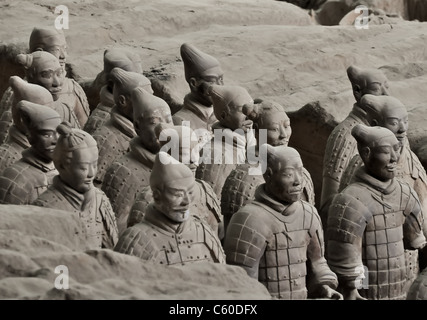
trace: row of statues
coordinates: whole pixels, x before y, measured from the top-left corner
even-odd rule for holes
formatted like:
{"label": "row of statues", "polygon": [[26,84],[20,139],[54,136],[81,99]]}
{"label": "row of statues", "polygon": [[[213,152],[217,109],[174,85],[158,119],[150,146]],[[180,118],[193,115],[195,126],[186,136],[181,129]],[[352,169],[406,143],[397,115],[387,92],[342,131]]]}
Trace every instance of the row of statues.
{"label": "row of statues", "polygon": [[351,66],[346,70],[356,101],[347,118],[335,127],[328,140],[324,158],[321,203],[315,203],[314,184],[297,149],[288,146],[292,133],[290,120],[282,105],[274,101],[256,99],[242,86],[224,84],[223,71],[217,59],[188,43],[181,44],[180,52],[189,89],[179,110],[175,110],[162,98],[154,94],[151,80],[144,75],[139,56],[125,48],[110,48],[103,53],[104,68],[90,84],[68,78],[65,35],[60,30],[35,27],[30,37],[29,53],[18,54],[16,60],[26,71],[24,79],[13,75],[0,103],[0,125],[3,142],[0,146],[0,203],[56,208],[77,216],[84,221],[88,249],[102,248],[136,256],[146,261],[166,265],[184,264],[207,261],[238,266],[264,285],[274,299],[405,299],[412,283],[426,265],[427,205],[426,172],[407,140],[408,116],[404,103],[388,95],[387,79],[380,70]]}

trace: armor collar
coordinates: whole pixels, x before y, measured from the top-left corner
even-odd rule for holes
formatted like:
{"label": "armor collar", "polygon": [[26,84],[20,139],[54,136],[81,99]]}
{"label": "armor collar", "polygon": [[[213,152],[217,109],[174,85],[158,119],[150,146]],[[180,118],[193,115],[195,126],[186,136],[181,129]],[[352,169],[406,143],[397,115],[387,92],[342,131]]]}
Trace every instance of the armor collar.
{"label": "armor collar", "polygon": [[140,162],[151,169],[153,166],[156,154],[153,153],[143,147],[139,136],[136,136],[130,141],[129,146],[131,154]]}
{"label": "armor collar", "polygon": [[384,182],[377,179],[366,173],[365,166],[363,165],[359,167],[355,173],[355,182],[360,182],[375,190],[376,190],[386,195],[392,193],[395,189],[397,185],[396,180],[397,179],[392,179],[389,181]]}
{"label": "armor collar", "polygon": [[25,149],[29,148],[30,146],[27,136],[21,132],[19,130],[16,126],[17,125],[12,125],[9,130],[8,143],[10,142],[14,142]]}
{"label": "armor collar", "polygon": [[96,199],[95,187],[91,188],[90,190],[83,194],[78,192],[72,188],[67,185],[61,180],[59,174],[53,178],[53,185],[66,199],[75,209],[82,212],[89,208],[90,210],[92,202],[97,200]]}
{"label": "armor collar", "polygon": [[154,203],[152,201],[147,207],[147,209],[143,219],[153,225],[160,229],[169,233],[176,234],[180,234],[184,232],[187,224],[192,218],[191,213],[189,219],[181,223],[177,223],[172,221],[165,215],[154,207]]}
{"label": "armor collar", "polygon": [[357,104],[359,103],[354,103],[353,107],[349,115],[350,116],[351,116],[357,120],[359,120],[359,122],[365,124],[365,125],[369,125],[368,121],[367,120],[367,113]]}
{"label": "armor collar", "polygon": [[114,106],[114,101],[113,94],[108,90],[108,86],[106,85],[104,85],[100,90],[100,102],[103,106],[108,107],[110,108]]}
{"label": "armor collar", "polygon": [[193,113],[205,122],[211,122],[216,118],[213,112],[213,106],[207,107],[201,104],[194,100],[191,93],[188,93],[184,98],[183,106],[182,108],[190,111]]}
{"label": "armor collar", "polygon": [[133,122],[121,114],[119,113],[118,108],[119,107],[115,106],[111,109],[111,119],[112,123],[116,128],[127,136],[131,138],[133,138],[137,135],[134,129]]}
{"label": "armor collar", "polygon": [[294,203],[285,204],[278,201],[269,196],[265,191],[265,183],[262,183],[262,184],[258,186],[255,192],[255,200],[262,203],[266,205],[274,210],[284,216],[291,216],[296,210],[296,206],[293,206]]}
{"label": "armor collar", "polygon": [[39,158],[32,147],[25,149],[22,153],[22,157],[23,161],[44,172],[56,171],[53,161],[47,162],[44,161]]}

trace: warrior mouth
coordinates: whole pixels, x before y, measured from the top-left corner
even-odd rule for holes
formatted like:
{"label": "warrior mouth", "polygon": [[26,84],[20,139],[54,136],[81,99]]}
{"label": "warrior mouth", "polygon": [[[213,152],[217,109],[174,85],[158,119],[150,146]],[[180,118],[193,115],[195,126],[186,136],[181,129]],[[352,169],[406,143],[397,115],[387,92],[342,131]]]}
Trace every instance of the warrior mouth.
{"label": "warrior mouth", "polygon": [[292,189],[294,190],[290,190],[289,193],[290,194],[298,194],[302,192],[302,189]]}
{"label": "warrior mouth", "polygon": [[388,171],[392,172],[396,170],[396,165],[390,165],[386,167],[387,171]]}
{"label": "warrior mouth", "polygon": [[49,90],[51,93],[52,94],[56,94],[60,93],[62,89],[61,87],[56,87],[58,88],[53,88]]}
{"label": "warrior mouth", "polygon": [[280,145],[286,145],[284,146],[288,145],[289,141],[290,140],[281,140],[277,142],[278,147]]}
{"label": "warrior mouth", "polygon": [[396,138],[400,141],[404,140],[406,136],[406,134],[401,134],[403,135],[397,135]]}

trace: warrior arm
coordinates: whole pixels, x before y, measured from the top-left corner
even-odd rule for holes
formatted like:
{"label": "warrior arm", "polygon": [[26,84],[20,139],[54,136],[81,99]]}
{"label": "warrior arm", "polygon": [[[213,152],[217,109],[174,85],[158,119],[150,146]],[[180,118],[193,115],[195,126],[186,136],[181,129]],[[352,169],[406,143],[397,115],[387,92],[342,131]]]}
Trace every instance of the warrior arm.
{"label": "warrior arm", "polygon": [[226,260],[227,264],[238,265],[245,269],[248,275],[254,279],[258,279],[259,263],[261,258],[264,254],[267,243],[267,239],[259,230],[264,224],[256,218],[256,214],[241,209],[233,215],[228,226],[224,242],[224,249],[226,256]]}
{"label": "warrior arm", "polygon": [[305,205],[306,208],[305,213],[309,210],[311,211],[310,218],[311,216],[311,226],[309,230],[310,241],[307,248],[307,254],[309,269],[311,273],[309,287],[313,287],[313,291],[317,289],[315,287],[326,285],[334,289],[338,287],[338,280],[336,274],[332,272],[328,265],[324,255],[324,234],[320,217],[316,209],[311,206]]}
{"label": "warrior arm", "polygon": [[362,239],[368,220],[371,215],[368,209],[363,203],[352,196],[357,190],[348,190],[351,192],[337,194],[334,198],[328,212],[327,247],[327,260],[331,269],[338,277],[340,286],[347,288],[356,288],[355,280],[361,275],[359,270],[363,270],[362,255]]}
{"label": "warrior arm", "polygon": [[424,219],[419,198],[415,190],[406,185],[406,187],[409,187],[409,192],[410,194],[409,199],[406,205],[404,213],[406,217],[403,226],[403,230],[405,242],[405,245],[411,248],[419,249],[424,247],[426,244],[426,239],[423,230]]}

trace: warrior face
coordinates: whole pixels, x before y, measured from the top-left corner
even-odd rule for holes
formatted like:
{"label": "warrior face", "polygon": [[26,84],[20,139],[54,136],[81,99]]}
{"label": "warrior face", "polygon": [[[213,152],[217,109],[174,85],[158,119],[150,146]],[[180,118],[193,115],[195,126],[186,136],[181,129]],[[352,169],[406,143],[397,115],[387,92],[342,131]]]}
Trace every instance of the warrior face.
{"label": "warrior face", "polygon": [[58,139],[58,135],[56,131],[57,126],[60,124],[61,120],[59,117],[54,119],[50,119],[37,124],[38,125],[30,130],[30,136],[29,141],[35,151],[43,161],[49,162],[53,160],[53,152],[55,148]]}
{"label": "warrior face", "polygon": [[393,136],[387,139],[384,139],[381,144],[382,145],[371,147],[365,147],[362,151],[361,156],[366,168],[367,173],[378,179],[382,181],[386,181],[394,178],[396,169],[400,154],[399,152],[400,148],[400,144],[394,136]]}
{"label": "warrior face", "polygon": [[217,85],[223,85],[223,75],[222,70],[219,69],[216,74],[211,72],[207,74],[203,73],[197,78],[194,77],[190,78],[189,85],[192,93],[196,100],[203,105],[208,106],[212,106],[212,101],[208,93],[208,88],[212,85],[216,84]]}
{"label": "warrior face", "polygon": [[61,165],[57,167],[62,181],[80,193],[84,193],[90,190],[93,186],[93,180],[97,172],[98,154],[98,150],[96,146],[77,149],[72,152],[72,158],[63,160]]}
{"label": "warrior face", "polygon": [[290,120],[285,112],[268,112],[262,115],[262,121],[258,121],[258,130],[267,130],[267,143],[273,146],[283,145],[286,146],[288,145],[289,141],[292,131],[290,124]]}
{"label": "warrior face", "polygon": [[393,132],[398,140],[402,143],[406,136],[406,133],[408,129],[408,116],[406,108],[398,107],[394,107],[392,106],[388,108],[383,109],[381,123],[378,124],[388,129]]}
{"label": "warrior face", "polygon": [[62,86],[65,80],[65,73],[63,69],[60,65],[58,59],[53,59],[43,60],[39,59],[37,62],[37,65],[35,69],[35,74],[31,77],[30,82],[40,85],[46,88],[53,96],[54,100],[58,100],[58,96],[62,89]]}
{"label": "warrior face", "polygon": [[156,200],[155,205],[157,209],[163,213],[169,218],[173,221],[180,223],[188,219],[190,215],[189,207],[191,202],[194,200],[193,194],[194,184],[194,183],[180,186],[176,185],[172,187],[173,186],[165,186],[161,192],[157,188],[153,193],[153,197],[156,193],[155,200]]}
{"label": "warrior face", "polygon": [[141,140],[144,147],[148,150],[154,153],[158,152],[161,146],[160,142],[157,137],[155,130],[155,127],[160,123],[172,123],[172,118],[170,110],[167,106],[160,105],[155,105],[147,108],[139,118],[134,120],[134,124],[136,125],[136,131]]}
{"label": "warrior face", "polygon": [[297,201],[301,198],[302,190],[303,164],[301,158],[294,154],[280,160],[276,164],[271,167],[271,173],[266,181],[266,191],[281,202],[288,203],[292,203]]}

